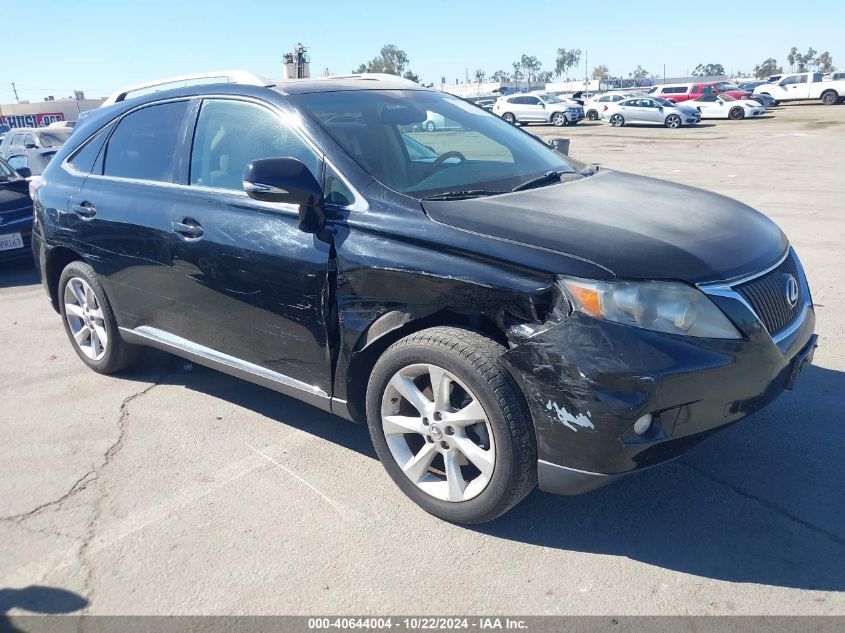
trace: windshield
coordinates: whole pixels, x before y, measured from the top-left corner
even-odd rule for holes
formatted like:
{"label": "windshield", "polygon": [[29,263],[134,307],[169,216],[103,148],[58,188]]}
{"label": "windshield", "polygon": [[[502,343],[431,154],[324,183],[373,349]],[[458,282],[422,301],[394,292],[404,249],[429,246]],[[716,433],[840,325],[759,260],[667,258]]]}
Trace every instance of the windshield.
{"label": "windshield", "polygon": [[667,107],[676,107],[677,105],[675,103],[662,98],[655,97],[651,97],[652,99],[662,106]]}
{"label": "windshield", "polygon": [[59,128],[48,131],[41,131],[37,133],[40,143],[42,147],[57,147],[62,145],[67,141],[73,130],[57,129]]}
{"label": "windshield", "polygon": [[450,95],[423,90],[358,90],[300,94],[288,98],[313,118],[371,175],[389,188],[416,198],[449,192],[466,190],[507,191],[529,179],[554,171],[575,171],[572,163],[540,142],[489,112]]}
{"label": "windshield", "polygon": [[738,86],[729,82],[720,82],[713,85],[718,91],[728,91],[728,90],[732,91],[739,90]]}
{"label": "windshield", "polygon": [[738,100],[729,95],[725,94],[722,94],[718,96],[725,102],[735,101]]}
{"label": "windshield", "polygon": [[4,160],[0,159],[0,179],[7,179],[12,176],[13,172],[12,171]]}
{"label": "windshield", "polygon": [[539,95],[544,102],[553,104],[560,103],[564,103],[564,101],[554,95],[546,94]]}

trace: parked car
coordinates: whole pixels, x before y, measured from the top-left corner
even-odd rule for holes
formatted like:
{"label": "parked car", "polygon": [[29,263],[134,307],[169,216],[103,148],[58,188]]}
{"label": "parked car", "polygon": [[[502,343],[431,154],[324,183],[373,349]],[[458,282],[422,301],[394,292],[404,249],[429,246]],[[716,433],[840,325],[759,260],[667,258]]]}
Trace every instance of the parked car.
{"label": "parked car", "polygon": [[20,173],[26,172],[29,177],[41,175],[57,151],[56,147],[44,149],[26,150],[20,153],[14,153],[10,155],[7,162],[14,169]]}
{"label": "parked car", "polygon": [[510,123],[524,125],[533,122],[551,123],[556,126],[573,125],[578,123],[584,116],[584,109],[580,105],[569,103],[558,97],[544,93],[518,94],[500,97],[493,106],[492,112]]}
{"label": "parked car", "polygon": [[8,160],[9,156],[21,154],[29,155],[34,152],[46,149],[55,150],[65,143],[72,133],[73,129],[57,128],[45,128],[14,128],[5,136],[0,144],[0,158]]}
{"label": "parked car", "polygon": [[663,125],[670,128],[676,128],[684,126],[697,124],[701,118],[701,112],[696,108],[678,104],[659,98],[651,96],[631,98],[615,103],[608,104],[606,109],[601,112],[601,119],[607,121],[614,127],[621,127],[629,123],[640,124]]}
{"label": "parked car", "polygon": [[726,94],[736,99],[752,98],[752,93],[741,89],[737,86],[729,82],[695,82],[683,84],[670,84],[654,87],[656,88],[648,93],[677,103],[692,99],[696,99],[703,95],[714,94]]}
{"label": "parked car", "polygon": [[832,81],[845,80],[845,70],[837,70],[826,74],[822,77],[824,81]]}
{"label": "parked car", "polygon": [[0,158],[0,261],[6,261],[31,256],[30,241],[31,237],[33,214],[33,207],[29,192],[29,182],[25,179],[26,173],[19,174],[5,161]]}
{"label": "parked car", "polygon": [[702,96],[697,99],[686,101],[684,105],[697,108],[701,114],[701,118],[722,118],[736,120],[740,120],[747,117],[759,117],[765,113],[765,108],[758,102],[754,100],[739,100],[726,95],[711,94]]}
{"label": "parked car", "polygon": [[833,105],[840,102],[845,96],[845,80],[835,80],[825,81],[823,73],[804,72],[784,75],[777,83],[771,83],[759,86],[754,89],[754,94],[761,94],[770,96],[777,102],[804,100],[820,100],[826,105]]}
{"label": "parked car", "polygon": [[[475,523],[492,519],[515,505],[534,488],[577,494],[676,457],[713,431],[751,414],[793,385],[816,349],[814,308],[801,264],[785,236],[771,220],[737,201],[685,186],[582,165],[483,110],[447,94],[392,80],[319,79],[278,83],[194,85],[116,101],[89,114],[49,165],[35,193],[33,248],[45,289],[80,360],[94,371],[110,374],[138,360],[142,345],[156,347],[273,389],[368,426],[376,452],[398,487],[425,510],[452,522]],[[436,158],[413,159],[400,131],[426,119],[432,111],[461,126],[436,138]]]}
{"label": "parked car", "polygon": [[586,119],[593,121],[598,120],[602,111],[606,110],[611,103],[616,103],[624,100],[630,98],[642,96],[646,96],[646,93],[626,92],[609,92],[601,95],[597,95],[585,102],[584,107]]}

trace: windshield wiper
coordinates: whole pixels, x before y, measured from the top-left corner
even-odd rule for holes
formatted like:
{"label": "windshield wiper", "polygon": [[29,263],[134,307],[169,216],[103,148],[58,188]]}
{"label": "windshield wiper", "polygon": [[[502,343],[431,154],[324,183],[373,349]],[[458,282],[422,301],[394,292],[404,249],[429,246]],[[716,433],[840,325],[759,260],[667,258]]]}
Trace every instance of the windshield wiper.
{"label": "windshield wiper", "polygon": [[432,195],[423,198],[423,200],[437,201],[438,200],[460,200],[501,194],[506,192],[487,190],[464,190],[462,191],[450,191]]}
{"label": "windshield wiper", "polygon": [[559,170],[557,171],[550,171],[540,176],[533,178],[518,185],[511,190],[514,192],[530,188],[549,182],[559,181],[562,175],[572,172]]}

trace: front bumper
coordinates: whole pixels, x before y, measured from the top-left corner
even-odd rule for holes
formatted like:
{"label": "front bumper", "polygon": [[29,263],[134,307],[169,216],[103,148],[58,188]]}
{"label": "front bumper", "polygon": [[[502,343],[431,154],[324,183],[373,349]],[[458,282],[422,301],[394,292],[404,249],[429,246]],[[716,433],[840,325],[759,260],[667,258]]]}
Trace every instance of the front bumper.
{"label": "front bumper", "polygon": [[[711,297],[738,326],[746,338],[739,340],[700,339],[662,334],[591,318],[579,312],[508,351],[503,357],[526,397],[534,421],[538,452],[538,473],[540,489],[563,494],[578,494],[604,485],[623,475],[674,459],[716,430],[761,409],[783,391],[794,377],[794,360],[816,347],[815,316],[810,305],[786,337],[776,343],[746,306],[728,297]],[[634,432],[633,425],[644,414],[652,414],[652,427],[642,437]]]}

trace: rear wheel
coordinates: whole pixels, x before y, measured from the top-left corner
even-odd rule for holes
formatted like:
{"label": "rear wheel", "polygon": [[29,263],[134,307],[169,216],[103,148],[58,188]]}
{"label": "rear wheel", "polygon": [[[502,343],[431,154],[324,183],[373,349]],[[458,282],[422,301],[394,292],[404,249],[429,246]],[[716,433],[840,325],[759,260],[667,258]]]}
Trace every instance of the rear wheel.
{"label": "rear wheel", "polygon": [[729,118],[733,120],[740,120],[744,118],[745,114],[744,109],[740,107],[733,107],[729,112]]}
{"label": "rear wheel", "polygon": [[515,116],[511,113],[510,114],[509,112],[502,115],[503,120],[511,124],[516,124],[516,120]]}
{"label": "rear wheel", "polygon": [[434,131],[436,127],[434,122],[432,121],[427,121],[425,124],[425,129],[430,132]]}
{"label": "rear wheel", "polygon": [[671,114],[666,118],[665,123],[666,128],[678,128],[682,126],[682,121],[679,115]]}
{"label": "rear wheel", "polygon": [[445,520],[458,523],[479,523],[491,520],[513,507],[533,489],[536,483],[536,445],[531,422],[518,387],[499,359],[505,348],[490,339],[472,331],[451,327],[436,327],[413,334],[389,347],[376,364],[369,381],[367,395],[367,420],[374,447],[390,477],[406,495],[428,512]]}
{"label": "rear wheel", "polygon": [[610,124],[614,127],[620,127],[624,126],[625,122],[624,117],[620,114],[614,114],[609,118]]}
{"label": "rear wheel", "polygon": [[599,117],[597,111],[591,109],[587,111],[586,116],[590,121],[596,121]]}
{"label": "rear wheel", "polygon": [[552,115],[551,121],[555,126],[560,127],[566,125],[568,122],[564,114],[559,112]]}
{"label": "rear wheel", "polygon": [[60,310],[68,337],[80,359],[93,370],[99,373],[108,374],[116,372],[130,365],[140,356],[143,348],[126,343],[121,337],[111,307],[104,290],[90,265],[75,260],[66,266],[59,279],[58,292]]}
{"label": "rear wheel", "polygon": [[837,103],[839,99],[839,96],[837,92],[832,90],[826,92],[821,96],[821,100],[824,105],[833,105]]}

